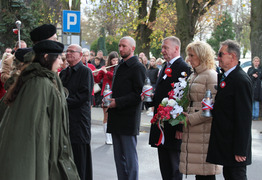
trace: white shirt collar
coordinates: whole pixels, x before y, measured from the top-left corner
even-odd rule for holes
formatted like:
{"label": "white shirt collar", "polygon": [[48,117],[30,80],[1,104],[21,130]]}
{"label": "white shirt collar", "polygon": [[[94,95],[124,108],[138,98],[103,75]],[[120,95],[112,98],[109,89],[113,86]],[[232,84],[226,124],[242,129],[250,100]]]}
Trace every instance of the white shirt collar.
{"label": "white shirt collar", "polygon": [[170,64],[172,65],[176,60],[180,58],[180,56],[178,56],[174,58],[169,61]]}
{"label": "white shirt collar", "polygon": [[226,77],[237,67],[235,66],[233,67],[227,71],[225,72],[224,73],[224,74]]}

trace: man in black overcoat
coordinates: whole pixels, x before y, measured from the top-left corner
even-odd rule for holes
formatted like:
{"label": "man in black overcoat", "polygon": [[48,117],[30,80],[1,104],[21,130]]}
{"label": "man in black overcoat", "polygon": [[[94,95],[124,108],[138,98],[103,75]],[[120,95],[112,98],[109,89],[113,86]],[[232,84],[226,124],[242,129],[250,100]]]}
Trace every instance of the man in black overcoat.
{"label": "man in black overcoat", "polygon": [[123,58],[119,64],[116,68],[114,73],[112,85],[112,100],[109,106],[108,113],[108,119],[107,132],[112,134],[113,145],[115,162],[117,171],[118,180],[138,180],[138,160],[136,148],[137,142],[137,136],[139,132],[141,113],[141,99],[140,95],[145,81],[146,75],[146,70],[144,66],[140,63],[137,56],[134,56],[134,52],[136,45],[135,40],[128,36],[127,36],[120,39],[119,44],[119,52],[122,58]]}
{"label": "man in black overcoat", "polygon": [[251,132],[252,110],[252,87],[250,78],[241,68],[238,63],[240,56],[240,45],[236,42],[231,40],[222,41],[218,56],[219,65],[224,73],[218,75],[218,79],[217,94],[215,98],[214,108],[212,112],[213,116],[210,139],[207,157],[207,162],[223,165],[223,175],[226,180],[246,180],[246,165],[251,164]]}
{"label": "man in black overcoat", "polygon": [[64,87],[68,90],[69,94],[67,98],[67,102],[69,114],[69,126],[70,138],[72,146],[74,157],[74,161],[77,167],[78,172],[81,180],[92,180],[92,168],[91,143],[91,110],[92,94],[94,82],[92,71],[82,63],[81,59],[82,57],[82,48],[76,44],[72,44],[67,47],[66,53],[66,58],[69,64],[67,68],[61,71],[60,76],[62,82]]}
{"label": "man in black overcoat", "polygon": [[[158,153],[160,168],[161,173],[163,180],[182,180],[182,174],[179,172],[180,150],[182,134],[182,125],[171,126],[168,122],[164,122],[164,129],[163,127],[164,135],[164,143],[157,146],[159,139],[160,135],[160,131],[156,124],[152,124],[150,132],[149,143],[152,147],[158,147]],[[153,97],[154,114],[157,114],[157,109],[163,98],[168,97],[168,93],[172,88],[171,83],[175,83],[178,82],[178,78],[182,77],[181,72],[186,72],[189,77],[191,70],[189,65],[184,61],[180,55],[180,41],[176,36],[171,36],[164,39],[162,43],[162,53],[166,62],[159,75],[156,85],[155,93]],[[166,68],[171,68],[171,77],[168,77],[165,73]]]}

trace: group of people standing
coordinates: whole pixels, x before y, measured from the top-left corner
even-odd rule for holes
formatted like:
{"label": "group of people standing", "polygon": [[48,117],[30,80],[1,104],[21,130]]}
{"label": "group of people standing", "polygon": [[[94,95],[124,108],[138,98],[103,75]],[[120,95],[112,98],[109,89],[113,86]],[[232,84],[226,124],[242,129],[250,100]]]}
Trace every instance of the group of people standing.
{"label": "group of people standing", "polygon": [[[182,72],[186,72],[189,77],[189,91],[188,95],[189,103],[188,111],[183,113],[186,117],[187,125],[179,124],[172,127],[168,122],[164,122],[163,131],[165,140],[162,144],[158,143],[161,132],[155,123],[151,125],[149,140],[151,146],[157,148],[160,170],[163,180],[182,180],[182,174],[195,174],[197,180],[207,179],[214,180],[216,174],[221,173],[221,165],[223,165],[223,176],[229,180],[246,180],[246,166],[251,164],[252,85],[250,77],[240,68],[238,63],[240,56],[240,47],[235,41],[227,40],[221,43],[217,59],[222,72],[217,75],[215,68],[215,53],[209,44],[199,41],[190,43],[186,49],[186,62],[180,55],[180,40],[174,36],[166,37],[162,42],[162,54],[166,62],[157,73],[151,70],[155,68],[155,59],[150,60],[150,65],[146,68],[134,54],[136,43],[132,37],[126,36],[119,40],[119,49],[120,59],[117,52],[109,53],[107,64],[101,66],[99,72],[93,72],[82,55],[86,53],[78,44],[70,44],[65,52],[65,58],[69,65],[58,74],[58,70],[63,63],[61,54],[64,50],[64,45],[56,41],[56,28],[52,25],[44,25],[35,29],[30,33],[34,46],[30,50],[22,48],[13,57],[23,62],[27,59],[27,63],[22,64],[17,76],[11,82],[6,94],[1,100],[0,145],[0,179],[14,180],[19,179],[31,180],[36,179],[72,179],[92,180],[91,131],[91,108],[94,82],[100,82],[103,78],[102,93],[107,83],[112,90],[111,102],[108,107],[103,107],[104,117],[103,123],[105,130],[107,144],[113,144],[114,157],[118,180],[138,180],[139,166],[136,148],[140,125],[142,101],[141,93],[147,76],[158,74],[152,81],[154,89],[153,102],[147,105],[154,107],[154,113],[157,113],[157,109],[163,98],[167,97],[173,83],[178,82]],[[201,102],[207,90],[211,92],[215,101],[212,112],[213,117],[203,117]],[[249,73],[255,78],[260,77],[256,67]],[[165,73],[166,68],[170,68],[170,74]]]}
{"label": "group of people standing", "polygon": [[[184,113],[187,123],[187,127],[180,124],[172,127],[168,122],[164,122],[163,128],[164,138],[164,143],[159,145],[158,143],[161,132],[155,123],[151,125],[149,142],[152,147],[157,147],[161,175],[164,180],[182,179],[182,173],[186,175],[191,174],[195,174],[197,180],[204,179],[215,180],[215,175],[221,173],[221,167],[218,165],[223,165],[223,172],[224,178],[229,180],[246,179],[246,165],[251,164],[251,125],[252,93],[251,80],[239,65],[240,53],[240,48],[239,44],[231,40],[227,40],[221,43],[217,58],[222,72],[218,74],[218,79],[215,69],[215,53],[211,47],[206,43],[198,41],[188,44],[186,51],[188,64],[180,57],[180,42],[178,38],[174,37],[168,37],[163,40],[162,47],[162,54],[167,62],[160,74],[157,81],[152,104],[155,108],[155,114],[158,106],[171,89],[171,83],[177,82],[182,72],[186,72],[189,77],[189,89],[188,94],[189,104],[188,111]],[[206,90],[210,90],[214,99],[214,104],[212,112],[213,117],[206,117],[202,116],[202,107],[201,102],[205,96]],[[171,77],[165,74],[165,68],[171,68]],[[191,66],[193,70],[191,74]]]}

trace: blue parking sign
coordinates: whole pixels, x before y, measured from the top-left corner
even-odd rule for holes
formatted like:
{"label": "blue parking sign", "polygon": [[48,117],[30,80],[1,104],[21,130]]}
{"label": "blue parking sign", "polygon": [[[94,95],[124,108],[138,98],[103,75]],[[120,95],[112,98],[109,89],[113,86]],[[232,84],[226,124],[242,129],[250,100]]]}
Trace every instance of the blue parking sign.
{"label": "blue parking sign", "polygon": [[81,22],[80,19],[80,11],[75,11],[63,10],[63,32],[80,33],[80,26]]}

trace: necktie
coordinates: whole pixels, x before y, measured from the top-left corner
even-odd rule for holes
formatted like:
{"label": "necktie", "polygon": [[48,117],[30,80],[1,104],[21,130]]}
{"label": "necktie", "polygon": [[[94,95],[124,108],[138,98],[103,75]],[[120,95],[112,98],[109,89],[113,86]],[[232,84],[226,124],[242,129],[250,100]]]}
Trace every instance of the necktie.
{"label": "necktie", "polygon": [[226,77],[224,73],[223,73],[221,77],[220,83],[224,81]]}
{"label": "necktie", "polygon": [[168,69],[171,65],[171,63],[169,62],[167,62],[167,67]]}

